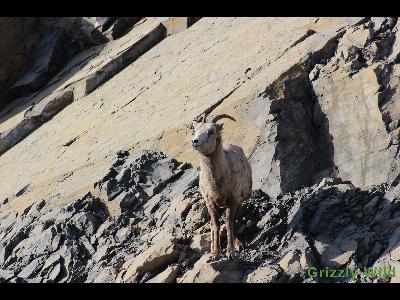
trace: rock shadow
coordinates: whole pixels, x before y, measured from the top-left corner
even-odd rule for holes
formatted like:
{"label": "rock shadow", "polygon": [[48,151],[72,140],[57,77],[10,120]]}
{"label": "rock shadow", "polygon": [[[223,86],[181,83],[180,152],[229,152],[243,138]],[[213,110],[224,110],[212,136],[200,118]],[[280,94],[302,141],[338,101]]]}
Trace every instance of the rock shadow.
{"label": "rock shadow", "polygon": [[[100,54],[106,43],[98,45],[94,45],[83,50],[77,41],[68,43],[68,35],[62,30],[58,28],[51,28],[46,31],[41,33],[38,43],[34,49],[30,61],[29,66],[16,80],[13,87],[9,88],[7,92],[9,100],[7,104],[0,108],[0,123],[4,122],[13,117],[33,104],[37,103],[52,93],[88,64],[93,59]],[[65,44],[71,44],[65,56],[64,50]]]}
{"label": "rock shadow", "polygon": [[334,162],[334,147],[332,141],[332,137],[329,132],[329,120],[322,111],[320,104],[315,94],[307,73],[301,70],[293,71],[293,75],[279,83],[271,95],[273,99],[271,103],[270,111],[275,117],[274,121],[277,122],[277,145],[274,160],[279,162],[280,175],[281,181],[280,186],[282,193],[292,192],[319,182],[322,178],[332,175],[335,169]]}

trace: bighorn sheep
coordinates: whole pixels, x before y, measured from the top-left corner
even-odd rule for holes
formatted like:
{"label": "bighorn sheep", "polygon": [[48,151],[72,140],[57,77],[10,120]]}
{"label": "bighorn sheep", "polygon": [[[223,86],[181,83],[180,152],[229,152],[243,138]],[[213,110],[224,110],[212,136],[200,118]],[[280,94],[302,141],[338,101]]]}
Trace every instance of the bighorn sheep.
{"label": "bighorn sheep", "polygon": [[252,176],[250,163],[246,157],[242,148],[235,145],[223,145],[221,135],[224,124],[215,123],[222,118],[226,118],[236,121],[234,118],[226,114],[219,115],[212,117],[210,121],[206,121],[206,114],[193,121],[194,134],[191,141],[193,148],[201,154],[199,187],[201,194],[205,200],[206,204],[211,220],[211,250],[213,258],[216,259],[221,255],[220,236],[220,227],[218,215],[216,207],[226,208],[225,221],[227,232],[227,257],[232,260],[234,253],[234,244],[240,247],[241,243],[236,235],[235,220],[238,211],[244,201],[250,198],[252,189]]}

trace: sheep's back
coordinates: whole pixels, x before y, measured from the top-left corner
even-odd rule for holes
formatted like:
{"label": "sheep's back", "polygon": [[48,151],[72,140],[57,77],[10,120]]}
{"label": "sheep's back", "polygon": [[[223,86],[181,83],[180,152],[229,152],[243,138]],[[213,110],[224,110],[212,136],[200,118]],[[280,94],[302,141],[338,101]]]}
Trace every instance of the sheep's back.
{"label": "sheep's back", "polygon": [[245,200],[250,197],[252,188],[252,180],[251,167],[249,162],[242,148],[238,146],[229,144],[224,147],[224,152],[225,152],[229,170],[228,174],[230,175],[232,184],[232,190],[241,200]]}

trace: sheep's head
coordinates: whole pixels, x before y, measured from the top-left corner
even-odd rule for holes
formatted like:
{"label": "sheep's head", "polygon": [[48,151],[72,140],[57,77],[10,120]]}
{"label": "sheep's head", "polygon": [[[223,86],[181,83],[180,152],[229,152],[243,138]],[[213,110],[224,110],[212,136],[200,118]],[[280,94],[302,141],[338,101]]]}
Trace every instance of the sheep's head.
{"label": "sheep's head", "polygon": [[193,149],[199,152],[204,155],[209,155],[215,151],[217,145],[221,138],[221,133],[223,129],[224,124],[216,124],[217,121],[223,118],[227,118],[236,121],[233,117],[225,114],[219,115],[212,117],[208,122],[205,114],[197,119],[193,121],[194,134],[191,141]]}

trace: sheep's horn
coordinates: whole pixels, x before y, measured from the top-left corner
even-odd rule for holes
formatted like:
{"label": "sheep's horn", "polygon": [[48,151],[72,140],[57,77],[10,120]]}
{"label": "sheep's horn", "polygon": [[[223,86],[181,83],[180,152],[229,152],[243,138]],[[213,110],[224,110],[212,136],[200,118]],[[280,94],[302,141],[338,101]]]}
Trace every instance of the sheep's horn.
{"label": "sheep's horn", "polygon": [[199,122],[204,122],[205,124],[206,120],[206,113],[203,113],[203,114],[199,116],[195,119],[194,120],[194,121]]}
{"label": "sheep's horn", "polygon": [[211,123],[215,123],[219,120],[223,118],[227,118],[236,122],[236,120],[232,117],[227,114],[222,114],[214,116],[211,119]]}

